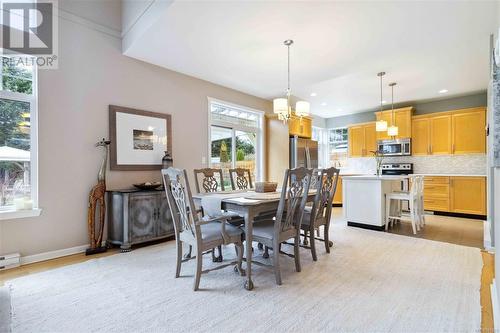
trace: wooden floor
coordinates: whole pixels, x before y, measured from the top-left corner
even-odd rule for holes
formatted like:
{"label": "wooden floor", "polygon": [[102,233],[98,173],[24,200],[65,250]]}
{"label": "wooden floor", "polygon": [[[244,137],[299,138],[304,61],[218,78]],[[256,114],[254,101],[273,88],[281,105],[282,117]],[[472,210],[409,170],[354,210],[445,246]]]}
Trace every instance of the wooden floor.
{"label": "wooden floor", "polygon": [[393,228],[389,229],[389,232],[402,235],[433,240],[483,249],[484,245],[483,239],[484,235],[483,227],[485,223],[481,220],[471,219],[434,215],[426,215],[426,224],[424,229],[415,235],[413,235],[411,224],[408,222],[397,223]]}
{"label": "wooden floor", "polygon": [[[477,220],[461,219],[439,216],[428,216],[427,221],[426,230],[415,237],[482,248],[482,222]],[[22,276],[49,270],[68,265],[80,263],[92,259],[112,255],[118,253],[120,249],[112,249],[105,253],[88,257],[83,254],[79,254],[27,265],[21,267],[0,272],[0,286],[4,285],[5,281]],[[490,288],[494,275],[494,255],[482,250],[483,264],[480,295],[481,301],[481,313],[482,315],[481,326],[481,332],[493,332],[493,313],[491,299]],[[403,235],[414,237],[411,231],[411,226],[403,222],[395,228],[392,232]],[[342,214],[341,208],[335,208],[334,212],[334,221],[338,223],[339,219],[335,219]]]}
{"label": "wooden floor", "polygon": [[107,252],[90,256],[86,256],[84,253],[67,256],[59,258],[36,263],[21,266],[16,268],[3,271],[0,272],[0,286],[4,285],[5,281],[26,275],[33,274],[53,269],[60,267],[83,262],[93,259],[101,257],[109,256],[114,254],[119,253],[119,249],[111,249],[107,251]]}

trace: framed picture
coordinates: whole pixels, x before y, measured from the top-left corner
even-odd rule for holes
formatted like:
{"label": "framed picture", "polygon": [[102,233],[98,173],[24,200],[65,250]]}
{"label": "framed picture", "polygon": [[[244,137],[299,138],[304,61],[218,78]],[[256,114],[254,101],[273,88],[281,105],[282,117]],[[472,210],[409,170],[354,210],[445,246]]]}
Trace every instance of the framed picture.
{"label": "framed picture", "polygon": [[140,110],[112,105],[110,105],[109,110],[110,154],[110,169],[126,171],[135,170],[158,170],[162,168],[162,159],[167,149],[172,154],[172,142],[171,115]]}

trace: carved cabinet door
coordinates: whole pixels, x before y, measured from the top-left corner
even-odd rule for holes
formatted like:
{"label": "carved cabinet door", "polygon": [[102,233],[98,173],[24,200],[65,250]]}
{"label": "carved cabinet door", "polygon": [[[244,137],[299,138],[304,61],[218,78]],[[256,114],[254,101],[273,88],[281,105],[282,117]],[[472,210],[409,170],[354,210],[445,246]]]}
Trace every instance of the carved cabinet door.
{"label": "carved cabinet door", "polygon": [[156,233],[155,226],[156,220],[158,196],[154,194],[135,194],[130,196],[129,201],[129,228],[131,244],[155,237]]}
{"label": "carved cabinet door", "polygon": [[170,236],[174,234],[174,227],[173,222],[168,203],[165,193],[162,193],[158,198],[159,215],[159,219],[157,223],[158,225],[157,236]]}

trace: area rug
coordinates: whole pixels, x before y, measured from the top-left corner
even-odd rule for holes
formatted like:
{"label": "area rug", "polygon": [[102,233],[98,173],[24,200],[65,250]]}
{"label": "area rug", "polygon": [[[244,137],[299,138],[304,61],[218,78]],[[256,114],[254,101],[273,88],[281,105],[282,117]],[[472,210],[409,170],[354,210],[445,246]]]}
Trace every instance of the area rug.
{"label": "area rug", "polygon": [[[243,289],[244,279],[233,272],[231,267],[202,275],[199,292],[192,292],[194,261],[184,265],[181,273],[183,277],[175,279],[175,243],[169,242],[19,278],[7,282],[11,291],[12,313],[12,332],[240,332],[318,332],[322,331],[361,332],[469,332],[480,329],[480,278],[482,261],[479,249],[426,240],[365,230],[334,224],[330,232],[335,245],[329,255],[318,242],[318,261],[313,263],[309,250],[301,249],[302,272],[296,274],[292,258],[282,256],[281,262],[283,285],[277,287],[272,270],[264,267],[253,266],[255,289],[249,292]],[[225,253],[227,257],[232,256],[235,250],[227,246]],[[213,266],[208,255],[204,262],[205,267]]]}
{"label": "area rug", "polygon": [[0,333],[8,333],[10,332],[11,316],[11,310],[10,293],[8,288],[6,287],[0,287]]}

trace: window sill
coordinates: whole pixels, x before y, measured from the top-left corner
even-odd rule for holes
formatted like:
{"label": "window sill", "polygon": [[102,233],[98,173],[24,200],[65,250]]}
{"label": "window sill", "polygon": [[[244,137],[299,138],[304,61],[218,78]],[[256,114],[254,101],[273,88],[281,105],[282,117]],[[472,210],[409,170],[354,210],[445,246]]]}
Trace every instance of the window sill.
{"label": "window sill", "polygon": [[42,209],[36,208],[35,209],[27,210],[12,210],[0,211],[0,221],[3,220],[7,220],[23,218],[34,217],[41,215]]}

